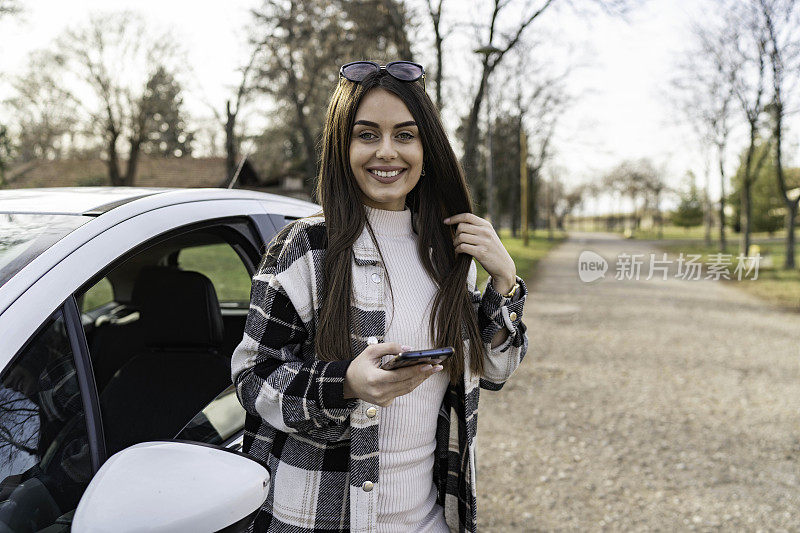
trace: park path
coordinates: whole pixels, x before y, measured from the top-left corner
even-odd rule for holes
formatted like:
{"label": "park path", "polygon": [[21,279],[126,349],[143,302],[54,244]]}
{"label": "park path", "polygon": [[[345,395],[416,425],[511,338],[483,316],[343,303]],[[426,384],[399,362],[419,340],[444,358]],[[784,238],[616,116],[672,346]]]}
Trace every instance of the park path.
{"label": "park path", "polygon": [[[478,437],[479,531],[676,531],[695,530],[800,531],[800,315],[774,309],[754,297],[718,281],[651,280],[614,280],[617,254],[658,252],[648,244],[601,234],[574,234],[538,264],[524,311],[530,345],[526,359],[501,392],[482,392]],[[611,263],[605,279],[585,284],[578,279],[577,259],[582,250],[593,250]]]}

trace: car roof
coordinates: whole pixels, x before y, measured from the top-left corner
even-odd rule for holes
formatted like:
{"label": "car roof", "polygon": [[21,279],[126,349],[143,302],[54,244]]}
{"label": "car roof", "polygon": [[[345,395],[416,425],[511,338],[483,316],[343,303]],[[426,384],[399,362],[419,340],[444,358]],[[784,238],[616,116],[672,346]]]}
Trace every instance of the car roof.
{"label": "car roof", "polygon": [[18,189],[0,190],[0,211],[4,212],[79,215],[109,205],[121,205],[135,199],[158,193],[169,189],[151,189],[128,187],[82,187],[78,188],[64,188]]}
{"label": "car roof", "polygon": [[209,199],[252,199],[272,201],[281,204],[294,204],[298,207],[306,208],[313,205],[307,202],[289,197],[240,189],[231,189],[151,188],[129,187],[72,187],[68,188],[41,188],[0,190],[0,213],[21,213],[83,215],[99,215],[136,200],[148,197],[159,197],[157,204],[165,205]]}

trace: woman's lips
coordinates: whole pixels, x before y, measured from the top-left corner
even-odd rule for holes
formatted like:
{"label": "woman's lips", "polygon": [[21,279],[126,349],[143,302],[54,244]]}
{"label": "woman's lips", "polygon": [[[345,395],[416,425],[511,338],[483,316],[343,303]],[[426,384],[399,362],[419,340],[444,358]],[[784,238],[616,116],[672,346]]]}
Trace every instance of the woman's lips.
{"label": "woman's lips", "polygon": [[380,182],[385,184],[389,184],[394,182],[401,178],[405,173],[407,169],[404,169],[395,175],[390,177],[386,177],[380,176],[371,171],[367,171],[370,176]]}

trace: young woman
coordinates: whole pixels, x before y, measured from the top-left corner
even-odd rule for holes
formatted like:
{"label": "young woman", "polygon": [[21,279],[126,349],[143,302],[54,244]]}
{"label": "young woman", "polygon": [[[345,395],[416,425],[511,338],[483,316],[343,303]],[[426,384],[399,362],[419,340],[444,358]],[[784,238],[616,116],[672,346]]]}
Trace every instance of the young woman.
{"label": "young woman", "polygon": [[[399,61],[384,66],[358,61],[344,66],[327,112],[317,193],[323,213],[291,223],[273,240],[253,280],[251,308],[243,340],[232,357],[232,377],[247,414],[244,451],[270,464],[272,490],[255,522],[254,531],[443,532],[476,530],[475,447],[479,387],[497,391],[520,363],[528,346],[522,314],[527,288],[490,223],[474,215],[466,183],[433,104],[418,81],[424,76],[422,66]],[[420,365],[385,371],[378,365],[403,350],[452,346],[456,352],[442,365]],[[491,276],[483,294],[475,290],[475,258]]]}

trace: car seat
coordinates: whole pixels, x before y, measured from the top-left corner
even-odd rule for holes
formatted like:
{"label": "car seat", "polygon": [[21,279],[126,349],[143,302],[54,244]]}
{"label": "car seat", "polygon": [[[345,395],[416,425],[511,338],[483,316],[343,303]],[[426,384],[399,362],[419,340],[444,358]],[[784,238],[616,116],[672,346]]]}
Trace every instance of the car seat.
{"label": "car seat", "polygon": [[111,379],[100,396],[100,401],[108,456],[135,443],[172,438],[201,410],[230,384],[230,360],[219,353],[223,337],[223,323],[215,290],[210,280],[200,273],[167,267],[146,267],[139,276],[136,287],[141,310],[140,326],[146,349],[133,355]]}

